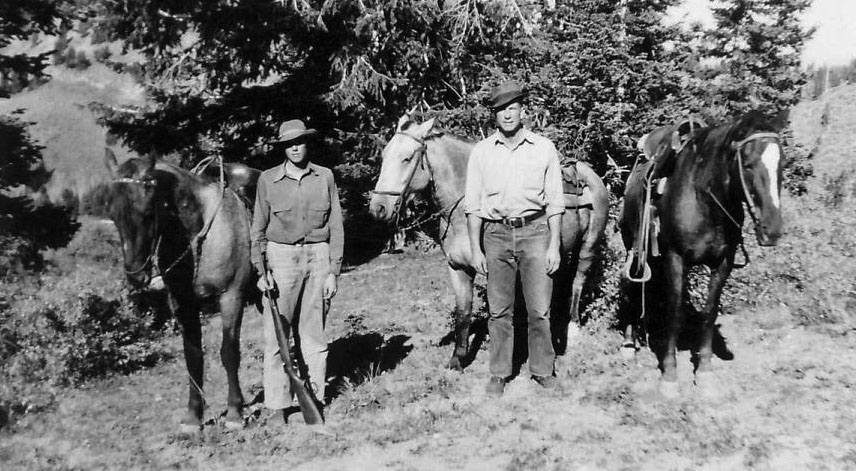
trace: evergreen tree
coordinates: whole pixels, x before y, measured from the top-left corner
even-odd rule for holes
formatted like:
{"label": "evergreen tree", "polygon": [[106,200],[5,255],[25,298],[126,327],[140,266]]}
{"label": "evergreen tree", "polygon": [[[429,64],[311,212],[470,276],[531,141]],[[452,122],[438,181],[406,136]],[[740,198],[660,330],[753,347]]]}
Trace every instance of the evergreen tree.
{"label": "evergreen tree", "polygon": [[713,115],[721,118],[755,109],[774,112],[790,108],[800,100],[803,86],[808,78],[808,73],[801,69],[800,56],[805,41],[813,34],[813,29],[807,29],[800,24],[802,13],[811,5],[811,0],[729,0],[712,9],[716,27],[706,32],[700,53],[714,65],[703,71],[705,80],[714,85],[705,98],[707,107]]}
{"label": "evergreen tree", "polygon": [[[39,251],[47,247],[55,248],[66,245],[78,228],[71,209],[46,204],[36,205],[23,189],[37,190],[45,184],[50,175],[43,166],[41,147],[33,143],[24,123],[11,117],[0,116],[0,276],[6,276],[11,272],[39,268],[42,261]],[[58,3],[50,0],[8,0],[0,3],[0,50],[15,40],[26,39],[30,34],[55,32],[62,16],[58,8]],[[43,78],[49,53],[33,56],[0,54],[0,73],[4,77],[27,81]],[[8,98],[9,91],[0,86],[0,98]]]}

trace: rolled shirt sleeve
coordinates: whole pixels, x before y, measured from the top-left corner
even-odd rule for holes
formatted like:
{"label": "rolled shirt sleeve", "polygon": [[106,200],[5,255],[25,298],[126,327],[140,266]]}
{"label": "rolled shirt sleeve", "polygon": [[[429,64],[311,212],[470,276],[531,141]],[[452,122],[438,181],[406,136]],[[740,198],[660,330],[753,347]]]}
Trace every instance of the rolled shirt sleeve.
{"label": "rolled shirt sleeve", "polygon": [[262,268],[262,256],[266,251],[267,242],[266,229],[268,225],[270,213],[270,209],[269,202],[267,198],[267,190],[264,178],[259,178],[256,191],[253,216],[250,233],[251,241],[251,261],[254,267],[260,272]]}
{"label": "rolled shirt sleeve", "polygon": [[544,184],[546,205],[546,212],[548,216],[559,214],[563,214],[565,210],[561,166],[559,160],[558,152],[552,142],[549,142],[550,155],[548,165],[545,174],[545,180]]}
{"label": "rolled shirt sleeve", "polygon": [[330,257],[331,273],[338,276],[340,274],[343,259],[344,243],[343,217],[337,187],[331,171],[329,178],[329,195],[331,204],[329,220],[330,236],[329,242],[330,246]]}
{"label": "rolled shirt sleeve", "polygon": [[463,202],[465,214],[474,214],[480,217],[484,218],[485,216],[482,210],[483,194],[482,175],[480,167],[481,152],[479,152],[480,145],[476,145],[472,150],[468,162],[465,187],[465,194]]}

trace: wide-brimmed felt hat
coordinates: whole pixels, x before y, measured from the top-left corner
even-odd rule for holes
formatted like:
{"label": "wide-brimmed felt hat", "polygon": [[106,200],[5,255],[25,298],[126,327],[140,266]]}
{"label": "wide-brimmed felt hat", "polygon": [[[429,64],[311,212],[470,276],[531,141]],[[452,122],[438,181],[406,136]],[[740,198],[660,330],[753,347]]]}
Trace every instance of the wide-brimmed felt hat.
{"label": "wide-brimmed felt hat", "polygon": [[283,143],[292,141],[304,137],[313,136],[317,134],[317,130],[310,128],[306,128],[306,127],[302,120],[294,119],[282,123],[279,128],[278,137],[274,140],[270,142],[275,143]]}
{"label": "wide-brimmed felt hat", "polygon": [[514,81],[507,81],[494,87],[491,91],[488,106],[494,110],[502,108],[511,103],[523,99],[529,94],[522,89],[518,83]]}

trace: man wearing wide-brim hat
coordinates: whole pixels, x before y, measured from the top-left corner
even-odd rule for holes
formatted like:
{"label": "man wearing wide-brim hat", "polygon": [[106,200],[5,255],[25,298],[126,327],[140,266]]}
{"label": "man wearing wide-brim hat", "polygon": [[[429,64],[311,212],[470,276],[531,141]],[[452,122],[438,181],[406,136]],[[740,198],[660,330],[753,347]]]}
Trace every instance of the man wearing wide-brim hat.
{"label": "man wearing wide-brim hat", "polygon": [[[276,138],[271,141],[274,157],[284,157],[283,163],[263,172],[259,178],[251,230],[252,262],[257,271],[268,270],[276,285],[277,303],[283,316],[297,329],[301,354],[306,364],[310,381],[317,397],[324,399],[327,357],[326,318],[330,299],[336,294],[343,253],[344,241],[342,213],[336,184],[331,170],[308,161],[306,140],[318,133],[296,118],[281,124]],[[284,411],[292,405],[293,394],[287,392],[289,381],[283,370],[271,314],[267,305],[264,323],[265,344],[263,378],[266,408]],[[271,289],[260,280],[260,289]]]}
{"label": "man wearing wide-brim hat", "polygon": [[494,114],[497,131],[473,147],[468,165],[464,206],[467,218],[473,265],[478,272],[487,275],[487,294],[490,311],[489,322],[490,377],[485,390],[489,396],[500,397],[512,372],[513,336],[513,315],[516,280],[519,275],[528,315],[528,346],[531,380],[544,388],[554,388],[557,382],[553,372],[555,359],[550,332],[550,307],[553,283],[551,276],[559,269],[561,217],[565,210],[558,152],[551,141],[525,128],[522,121],[527,94],[515,81],[507,81],[493,88],[487,103]]}

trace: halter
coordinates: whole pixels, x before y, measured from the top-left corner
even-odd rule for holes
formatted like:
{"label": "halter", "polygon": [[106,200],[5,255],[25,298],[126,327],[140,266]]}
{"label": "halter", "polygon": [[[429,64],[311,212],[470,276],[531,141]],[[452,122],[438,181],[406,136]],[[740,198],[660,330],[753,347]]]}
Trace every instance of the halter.
{"label": "halter", "polygon": [[[758,224],[758,218],[755,211],[755,207],[748,189],[743,172],[743,166],[742,149],[745,144],[754,140],[768,138],[775,139],[779,144],[779,134],[771,132],[754,133],[742,140],[737,142],[732,142],[731,148],[736,151],[739,177],[743,194],[751,218],[756,227]],[[741,226],[718,199],[708,187],[707,193],[719,207],[733,224],[740,230]],[[733,268],[742,268],[749,264],[749,255],[743,243],[742,232],[740,235],[740,246],[745,262],[739,265],[735,264]]]}
{"label": "halter", "polygon": [[403,202],[410,189],[410,184],[418,167],[426,168],[430,174],[433,174],[426,157],[427,145],[424,140],[405,132],[396,132],[396,135],[401,135],[409,138],[420,144],[407,160],[415,160],[409,172],[402,189],[398,191],[392,190],[379,190],[381,191],[372,190],[372,194],[379,195],[393,196],[396,198],[394,206],[395,216],[396,220],[398,220],[404,207]]}
{"label": "halter", "polygon": [[[152,242],[150,252],[142,264],[139,269],[130,270],[124,268],[126,275],[135,275],[145,271],[154,258],[160,245],[161,237],[159,234]],[[151,188],[156,187],[156,179],[138,179],[127,177],[122,177],[120,178],[113,179],[112,183],[124,183],[140,185],[146,188]],[[155,210],[155,233],[158,234],[159,222],[158,212]]]}
{"label": "halter", "polygon": [[750,135],[741,141],[732,143],[731,148],[736,151],[738,167],[738,171],[745,201],[746,201],[750,216],[755,224],[757,225],[759,220],[755,211],[755,207],[748,189],[743,172],[743,166],[742,149],[745,144],[754,140],[769,138],[775,139],[777,144],[779,143],[779,136],[777,133],[769,132],[758,132]]}

